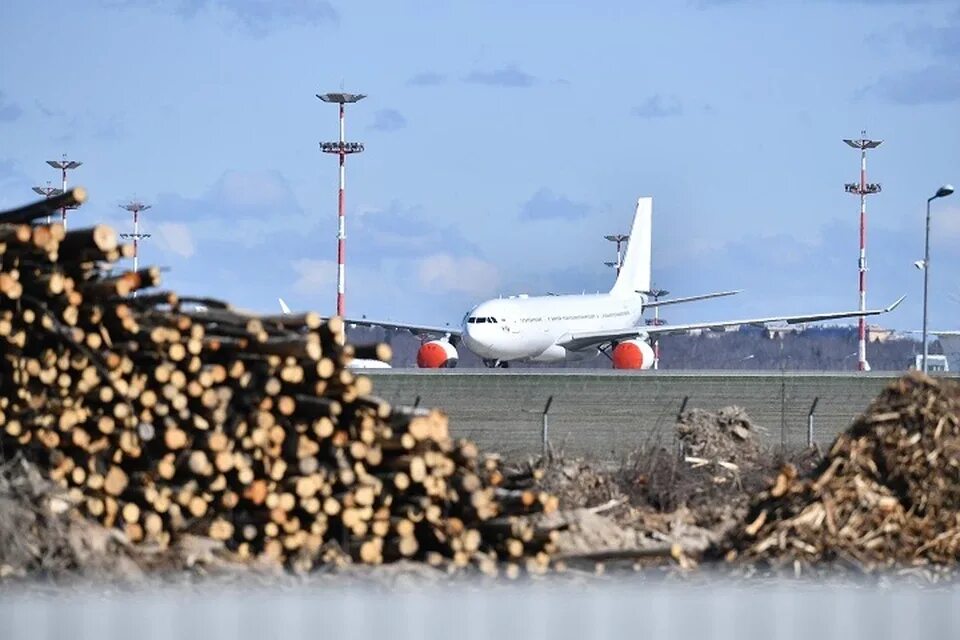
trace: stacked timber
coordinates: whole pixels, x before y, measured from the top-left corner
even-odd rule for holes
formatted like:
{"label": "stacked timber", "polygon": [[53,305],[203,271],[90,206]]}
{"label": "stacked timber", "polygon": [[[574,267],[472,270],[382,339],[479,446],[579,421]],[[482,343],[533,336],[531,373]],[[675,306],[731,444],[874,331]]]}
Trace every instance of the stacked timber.
{"label": "stacked timber", "polygon": [[242,312],[221,301],[183,297],[154,289],[161,282],[157,268],[118,272],[117,263],[131,253],[106,226],[65,232],[62,226],[31,224],[52,209],[83,200],[83,190],[0,215],[0,443],[6,456],[19,451],[65,488],[86,515],[123,532],[130,541],[164,547],[184,532],[219,539],[240,558],[269,557],[301,571],[322,563],[353,561],[375,564],[406,558],[457,566],[476,565],[491,572],[505,560],[511,572],[547,568],[555,533],[535,526],[526,515],[556,509],[556,499],[505,473],[498,458],[481,455],[471,442],[451,439],[446,416],[439,411],[394,406],[374,395],[371,380],[346,368],[353,358],[390,359],[389,345],[347,346],[343,321],[307,313],[264,317]]}
{"label": "stacked timber", "polygon": [[809,474],[800,477],[791,465],[784,468],[769,489],[756,496],[742,529],[734,536],[728,558],[798,568],[826,561],[870,571],[881,569],[955,566],[960,556],[960,382],[913,372],[889,385],[850,429],[837,438],[823,462]]}

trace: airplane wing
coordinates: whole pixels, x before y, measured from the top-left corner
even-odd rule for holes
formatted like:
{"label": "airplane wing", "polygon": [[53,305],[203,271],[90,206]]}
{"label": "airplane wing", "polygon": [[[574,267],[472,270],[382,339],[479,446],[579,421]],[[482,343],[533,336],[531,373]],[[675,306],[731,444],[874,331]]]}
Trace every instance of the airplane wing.
{"label": "airplane wing", "polygon": [[[671,305],[676,304],[703,300],[734,295],[742,292],[742,290],[727,291],[677,298],[649,301],[643,304],[644,309]],[[638,292],[647,294],[649,292]]]}
{"label": "airplane wing", "polygon": [[460,337],[462,333],[461,329],[448,326],[433,326],[421,325],[374,320],[363,318],[358,319],[354,318],[344,318],[344,322],[349,326],[374,327],[396,330],[404,330],[416,335],[426,335],[453,336]]}
{"label": "airplane wing", "polygon": [[[418,336],[423,335],[431,335],[455,337],[460,338],[463,332],[459,329],[447,326],[435,326],[419,325],[386,321],[372,320],[364,317],[359,319],[355,318],[344,318],[344,322],[349,326],[373,327],[377,327],[394,330],[404,330]],[[291,309],[282,298],[278,298],[278,302],[284,314],[291,314]],[[324,317],[321,319],[325,320],[328,318]]]}
{"label": "airplane wing", "polygon": [[636,327],[614,331],[603,331],[569,334],[558,341],[557,345],[575,351],[616,341],[648,336],[681,333],[697,329],[713,329],[738,325],[765,325],[780,322],[795,324],[853,317],[878,315],[893,311],[906,297],[903,296],[886,308],[863,311],[832,312],[804,315],[746,319],[738,320]]}

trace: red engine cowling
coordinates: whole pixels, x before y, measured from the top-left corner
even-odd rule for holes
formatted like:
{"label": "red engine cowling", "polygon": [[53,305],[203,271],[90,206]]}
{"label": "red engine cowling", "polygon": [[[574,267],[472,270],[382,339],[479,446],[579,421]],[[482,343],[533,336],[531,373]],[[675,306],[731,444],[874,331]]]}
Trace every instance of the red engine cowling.
{"label": "red engine cowling", "polygon": [[647,342],[637,339],[619,342],[612,352],[612,361],[614,369],[648,369],[652,367],[654,360],[654,354],[653,350]]}
{"label": "red engine cowling", "polygon": [[458,360],[458,353],[455,347],[449,342],[445,340],[432,340],[422,344],[417,354],[417,366],[421,368],[451,368],[456,367]]}

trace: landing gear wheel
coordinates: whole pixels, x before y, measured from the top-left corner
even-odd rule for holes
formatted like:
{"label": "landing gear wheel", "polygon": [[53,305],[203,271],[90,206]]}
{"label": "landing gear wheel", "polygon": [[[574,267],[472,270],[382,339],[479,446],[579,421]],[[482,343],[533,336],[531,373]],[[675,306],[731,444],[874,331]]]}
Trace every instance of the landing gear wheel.
{"label": "landing gear wheel", "polygon": [[484,366],[488,368],[493,368],[498,366],[497,360],[493,360],[485,359],[482,361]]}

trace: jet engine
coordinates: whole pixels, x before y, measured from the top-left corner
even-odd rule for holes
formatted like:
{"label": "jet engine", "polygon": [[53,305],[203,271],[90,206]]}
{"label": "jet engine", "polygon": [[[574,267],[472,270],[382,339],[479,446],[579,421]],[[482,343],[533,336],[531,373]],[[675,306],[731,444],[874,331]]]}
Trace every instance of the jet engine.
{"label": "jet engine", "polygon": [[449,342],[445,340],[431,340],[422,344],[417,354],[417,366],[420,368],[451,368],[456,367],[458,360],[458,353],[455,347]]}
{"label": "jet engine", "polygon": [[646,341],[638,339],[634,339],[619,342],[614,349],[611,356],[614,369],[648,369],[652,367],[654,360],[654,353],[652,348]]}

